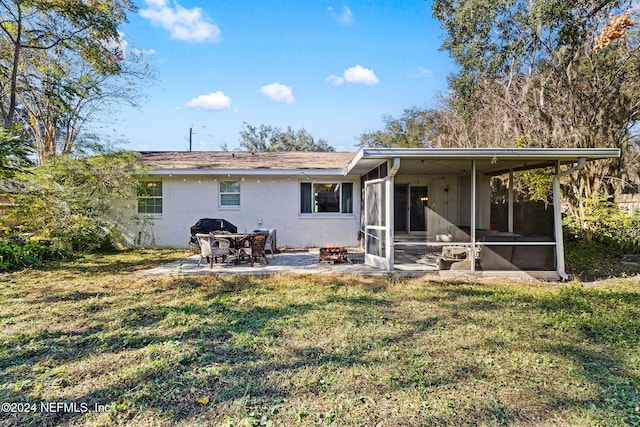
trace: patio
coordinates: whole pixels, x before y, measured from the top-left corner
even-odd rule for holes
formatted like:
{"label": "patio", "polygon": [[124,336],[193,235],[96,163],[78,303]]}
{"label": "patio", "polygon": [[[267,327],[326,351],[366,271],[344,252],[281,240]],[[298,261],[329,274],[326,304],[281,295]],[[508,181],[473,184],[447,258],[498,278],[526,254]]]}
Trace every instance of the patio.
{"label": "patio", "polygon": [[350,262],[333,264],[319,261],[319,248],[310,248],[306,249],[286,249],[274,255],[268,254],[269,264],[263,262],[257,263],[253,267],[245,263],[237,265],[233,263],[214,263],[211,269],[208,264],[197,265],[201,255],[195,254],[183,259],[164,264],[141,272],[137,275],[196,275],[209,274],[242,275],[299,274],[328,274],[374,276],[393,274],[402,277],[420,277],[425,276],[470,279],[478,278],[487,276],[516,279],[532,279],[557,280],[557,275],[553,274],[531,276],[527,272],[519,271],[491,272],[486,274],[482,272],[440,270],[434,265],[437,255],[427,256],[422,251],[409,248],[396,249],[396,261],[392,272],[382,270],[364,263],[364,252],[359,248],[348,248],[348,257]]}
{"label": "patio", "polygon": [[222,262],[214,263],[212,269],[205,262],[198,267],[199,254],[195,254],[185,259],[172,262],[141,273],[143,275],[154,275],[177,274],[185,275],[200,274],[254,275],[264,275],[280,273],[307,274],[319,273],[326,274],[342,274],[375,275],[386,274],[386,272],[364,264],[364,254],[359,248],[349,248],[348,255],[350,262],[333,264],[319,261],[319,249],[314,247],[309,249],[284,250],[274,255],[268,254],[269,265],[263,262],[257,263],[252,267],[247,263],[238,264]]}

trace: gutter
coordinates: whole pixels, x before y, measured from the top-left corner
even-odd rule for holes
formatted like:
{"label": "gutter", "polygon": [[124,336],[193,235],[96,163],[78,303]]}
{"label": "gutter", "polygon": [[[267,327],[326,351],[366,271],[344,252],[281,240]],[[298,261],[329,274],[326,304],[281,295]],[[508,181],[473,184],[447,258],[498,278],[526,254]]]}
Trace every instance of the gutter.
{"label": "gutter", "polygon": [[558,275],[564,280],[568,280],[569,276],[565,270],[565,259],[561,212],[560,211],[561,200],[560,185],[560,178],[583,168],[586,163],[586,157],[579,157],[577,165],[554,175],[553,182],[554,221],[556,242],[557,268]]}

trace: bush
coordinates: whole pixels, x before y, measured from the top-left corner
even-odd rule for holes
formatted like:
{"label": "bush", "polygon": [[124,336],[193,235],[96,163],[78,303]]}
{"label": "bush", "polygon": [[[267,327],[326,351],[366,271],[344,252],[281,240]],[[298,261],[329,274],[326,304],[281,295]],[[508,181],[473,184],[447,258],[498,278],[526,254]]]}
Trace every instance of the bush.
{"label": "bush", "polygon": [[568,217],[564,219],[565,234],[569,240],[578,241],[583,240],[589,244],[604,245],[608,251],[619,254],[640,252],[640,212],[636,211],[632,216],[617,207],[609,197],[589,199],[585,202],[584,215],[582,219]]}
{"label": "bush", "polygon": [[0,239],[0,271],[10,271],[33,266],[41,266],[47,261],[51,261],[65,259],[71,257],[71,252],[56,245],[52,245],[49,241],[43,241],[31,240],[26,242],[21,239]]}
{"label": "bush", "polygon": [[3,220],[6,227],[12,227],[13,232],[32,233],[41,237],[57,241],[67,249],[72,251],[93,252],[103,252],[113,250],[119,238],[116,225],[110,215],[113,211],[113,206],[122,201],[135,199],[138,182],[135,174],[137,157],[135,153],[122,152],[105,154],[98,156],[77,158],[69,156],[59,157],[45,165],[32,168],[29,172],[22,175],[15,181],[19,188],[15,197],[15,208]]}
{"label": "bush", "polygon": [[620,209],[609,199],[603,198],[588,201],[585,205],[585,214],[582,222],[574,217],[567,217],[564,221],[564,232],[566,247],[566,261],[568,271],[577,276],[588,279],[615,276],[622,274],[636,274],[639,268],[632,265],[627,266],[621,265],[620,261],[624,255],[640,253],[640,210],[631,215]]}
{"label": "bush", "polygon": [[66,248],[68,248],[75,252],[110,252],[115,250],[115,243],[118,238],[119,233],[115,227],[111,227],[104,221],[98,218],[88,218],[80,215],[76,215],[71,217],[69,222],[64,226],[60,226],[52,230],[51,236],[59,242]]}

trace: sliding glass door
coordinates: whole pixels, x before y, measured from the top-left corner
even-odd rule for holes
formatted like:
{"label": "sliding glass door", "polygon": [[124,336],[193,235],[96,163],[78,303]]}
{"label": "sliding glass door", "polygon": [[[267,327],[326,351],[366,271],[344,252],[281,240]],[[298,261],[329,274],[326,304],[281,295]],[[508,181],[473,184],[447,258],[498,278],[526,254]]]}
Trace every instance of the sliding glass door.
{"label": "sliding glass door", "polygon": [[424,186],[413,186],[406,184],[399,184],[394,186],[394,231],[397,233],[426,232],[427,228],[427,216],[426,214],[428,206],[428,187]]}

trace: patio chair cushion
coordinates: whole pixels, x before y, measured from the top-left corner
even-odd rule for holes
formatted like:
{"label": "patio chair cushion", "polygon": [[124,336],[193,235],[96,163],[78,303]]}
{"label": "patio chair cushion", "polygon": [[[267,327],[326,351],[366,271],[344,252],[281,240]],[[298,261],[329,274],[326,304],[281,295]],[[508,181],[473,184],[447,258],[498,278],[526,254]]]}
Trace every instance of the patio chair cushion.
{"label": "patio chair cushion", "polygon": [[217,264],[217,257],[222,257],[224,262],[224,259],[229,257],[230,251],[230,243],[228,240],[210,237],[211,247],[211,255],[214,259]]}

